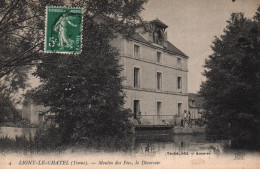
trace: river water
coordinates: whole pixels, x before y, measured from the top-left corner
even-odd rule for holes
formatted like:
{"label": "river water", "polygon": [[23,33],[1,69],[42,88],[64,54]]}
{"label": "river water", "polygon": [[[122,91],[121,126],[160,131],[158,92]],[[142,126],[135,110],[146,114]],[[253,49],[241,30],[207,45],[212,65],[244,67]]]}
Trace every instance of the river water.
{"label": "river water", "polygon": [[[131,145],[134,152],[140,154],[154,155],[158,153],[179,153],[192,152],[197,153],[195,152],[210,153],[222,153],[226,149],[230,148],[230,143],[228,140],[224,140],[210,141],[206,138],[206,136],[202,134],[198,135],[188,135],[164,134],[160,134],[160,132],[149,131],[149,132],[138,134],[133,138]],[[16,136],[21,136],[23,135],[28,138],[35,135],[37,128],[29,128],[7,127],[0,127],[0,137],[8,137],[14,140]],[[177,155],[179,154],[174,154]]]}
{"label": "river water", "polygon": [[[207,168],[244,168],[257,169],[260,164],[259,160],[260,154],[259,152],[253,152],[230,149],[230,140],[208,140],[204,134],[196,135],[191,135],[169,134],[159,131],[151,131],[147,132],[136,133],[130,144],[131,145],[130,152],[115,152],[114,154],[96,151],[88,151],[82,150],[82,152],[77,151],[67,150],[62,155],[50,154],[46,156],[38,156],[38,161],[58,160],[56,159],[64,160],[68,160],[69,163],[74,163],[76,158],[76,162],[85,163],[94,167],[98,167],[100,165],[111,165],[110,168],[115,164],[120,162],[121,166],[132,165],[133,167],[140,166],[138,167],[167,168],[171,169],[174,168],[182,169],[180,168],[204,168],[208,166]],[[4,137],[7,136],[14,139],[15,137],[25,135],[28,139],[31,133],[33,137],[37,129],[33,128],[0,127],[0,137]],[[15,159],[12,154],[5,157],[6,161],[0,160],[0,164],[9,164],[11,162],[18,165],[21,159],[28,160],[28,156],[19,156],[19,160]],[[153,165],[146,166],[144,165],[153,163]]]}
{"label": "river water", "polygon": [[211,141],[213,140],[208,140],[205,135],[201,134],[197,135],[183,135],[177,134],[173,135],[156,135],[150,134],[149,136],[145,135],[141,136],[136,136],[134,140],[134,149],[136,153],[147,154],[152,155],[156,155],[157,153],[161,154],[176,155],[182,155],[194,153],[194,154],[198,153],[219,154],[223,153],[224,151],[228,151],[230,147],[230,141],[228,140],[219,140]]}
{"label": "river water", "polygon": [[12,139],[15,139],[16,136],[23,136],[23,135],[28,138],[29,138],[31,134],[32,138],[35,134],[37,129],[35,128],[26,128],[10,127],[0,127],[0,137],[8,137]]}

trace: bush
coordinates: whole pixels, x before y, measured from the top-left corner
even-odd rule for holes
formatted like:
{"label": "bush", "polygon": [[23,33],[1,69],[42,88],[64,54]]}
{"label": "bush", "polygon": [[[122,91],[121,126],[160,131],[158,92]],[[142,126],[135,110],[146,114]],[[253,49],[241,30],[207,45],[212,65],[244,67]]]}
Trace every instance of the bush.
{"label": "bush", "polygon": [[0,150],[3,154],[12,152],[25,154],[36,153],[48,153],[52,152],[57,153],[63,153],[67,150],[76,151],[103,151],[108,152],[123,151],[127,151],[131,150],[132,138],[131,133],[129,133],[129,136],[121,137],[123,136],[94,136],[87,138],[86,137],[79,140],[72,140],[69,142],[63,142],[64,139],[62,137],[59,133],[57,129],[53,127],[46,130],[41,129],[37,130],[34,138],[30,135],[28,139],[24,136],[17,136],[14,140],[7,137],[0,138]]}

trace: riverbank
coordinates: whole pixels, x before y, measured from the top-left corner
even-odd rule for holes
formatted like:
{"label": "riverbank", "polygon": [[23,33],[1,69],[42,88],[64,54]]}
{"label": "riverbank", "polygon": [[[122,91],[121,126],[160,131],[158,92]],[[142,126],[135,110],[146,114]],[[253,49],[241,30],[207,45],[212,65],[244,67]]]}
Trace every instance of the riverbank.
{"label": "riverbank", "polygon": [[[68,151],[73,152],[77,151],[78,152],[84,151],[85,152],[94,150],[98,152],[99,151],[112,152],[120,151],[125,152],[132,149],[131,147],[132,141],[132,136],[127,137],[111,136],[93,136],[88,138],[84,138],[67,141],[62,140],[59,134],[53,130],[48,132],[40,129],[36,132],[36,128],[34,134],[31,134],[32,127],[31,130],[24,133],[18,132],[22,135],[18,135],[17,133],[13,133],[10,136],[10,132],[5,136],[0,132],[3,135],[0,138],[0,154],[13,153],[31,154],[48,153],[63,153]],[[1,127],[1,129],[5,131],[13,127]],[[15,130],[20,130],[23,128],[15,128]]]}
{"label": "riverbank", "polygon": [[18,127],[6,126],[4,127],[0,127],[0,138],[6,138],[13,139],[13,140],[17,138],[15,137],[25,137],[26,139],[33,138],[35,136],[37,129],[38,128],[34,128],[26,127],[28,128],[22,127]]}
{"label": "riverbank", "polygon": [[142,133],[151,132],[155,134],[161,135],[174,134],[192,134],[190,135],[197,134],[205,134],[206,128],[206,126],[199,126],[193,125],[191,126],[175,126],[170,128],[154,127],[139,127],[137,128],[133,127],[133,132],[134,130],[135,135],[140,135]]}
{"label": "riverbank", "polygon": [[38,128],[38,125],[36,124],[32,124],[23,120],[21,121],[13,123],[15,122],[6,122],[0,123],[0,127],[11,127],[26,128]]}
{"label": "riverbank", "polygon": [[205,134],[205,128],[207,127],[203,126],[201,127],[199,126],[190,126],[192,127],[188,126],[183,127],[179,126],[175,126],[173,130],[173,133],[176,134]]}
{"label": "riverbank", "polygon": [[228,140],[208,140],[205,135],[201,135],[199,134],[195,135],[189,134],[190,135],[178,134],[165,134],[163,135],[155,134],[151,130],[150,133],[144,133],[141,135],[136,135],[132,137],[127,138],[117,137],[108,137],[88,138],[69,143],[58,143],[59,139],[54,135],[43,135],[38,132],[38,133],[34,139],[29,139],[23,136],[15,137],[15,139],[6,138],[0,138],[0,152],[5,154],[10,153],[34,154],[49,153],[60,153],[89,152],[93,151],[98,152],[125,152],[137,154],[146,154],[155,155],[156,153],[179,152],[195,152],[193,151],[214,152],[219,153],[223,152],[226,147],[229,147]]}

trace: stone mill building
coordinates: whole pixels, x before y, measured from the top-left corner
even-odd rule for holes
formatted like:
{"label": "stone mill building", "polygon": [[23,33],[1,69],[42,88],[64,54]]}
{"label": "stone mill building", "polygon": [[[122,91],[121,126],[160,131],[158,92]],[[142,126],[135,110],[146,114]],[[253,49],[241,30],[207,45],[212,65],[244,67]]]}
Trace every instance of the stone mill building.
{"label": "stone mill building", "polygon": [[177,125],[184,116],[184,112],[188,112],[188,105],[187,82],[188,71],[187,67],[188,61],[188,57],[171,43],[167,39],[167,34],[166,30],[168,26],[161,21],[157,19],[156,20],[150,21],[147,27],[147,31],[141,30],[137,30],[137,33],[130,38],[126,38],[120,35],[112,43],[112,45],[118,48],[121,57],[120,62],[123,66],[122,76],[126,79],[123,82],[124,90],[126,94],[125,103],[125,108],[130,108],[132,111],[135,119],[138,119],[141,115],[141,124],[146,125],[153,125],[168,124]]}

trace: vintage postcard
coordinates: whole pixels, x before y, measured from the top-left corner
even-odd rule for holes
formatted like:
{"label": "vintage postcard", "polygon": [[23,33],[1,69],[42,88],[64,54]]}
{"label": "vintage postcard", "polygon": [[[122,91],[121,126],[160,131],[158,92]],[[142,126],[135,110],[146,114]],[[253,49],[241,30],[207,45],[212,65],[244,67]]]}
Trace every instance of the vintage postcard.
{"label": "vintage postcard", "polygon": [[259,113],[259,84],[260,4],[259,0],[90,0],[51,0],[47,1],[35,0],[1,0],[0,5],[0,169],[28,169],[32,168],[47,169],[55,168],[68,169],[76,168],[83,169],[148,169],[260,169]]}

